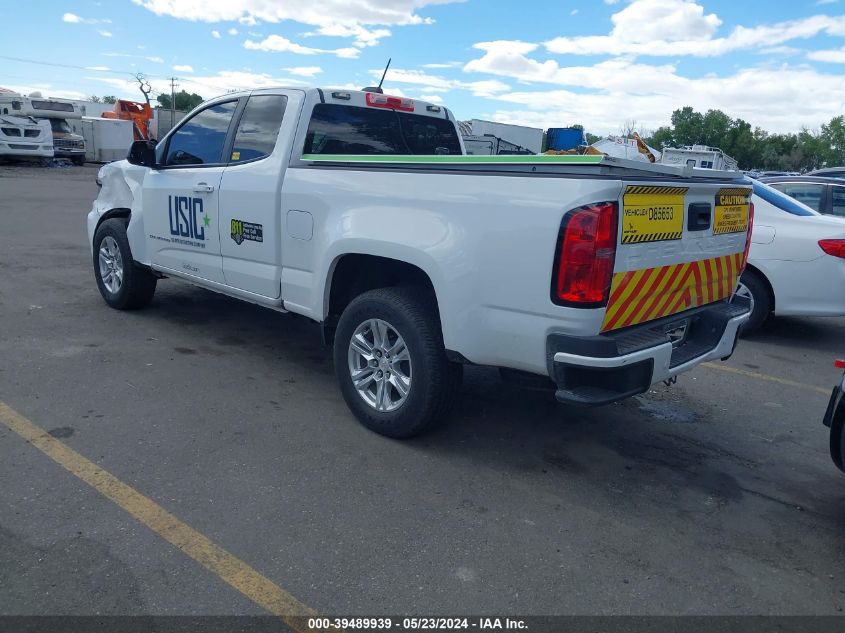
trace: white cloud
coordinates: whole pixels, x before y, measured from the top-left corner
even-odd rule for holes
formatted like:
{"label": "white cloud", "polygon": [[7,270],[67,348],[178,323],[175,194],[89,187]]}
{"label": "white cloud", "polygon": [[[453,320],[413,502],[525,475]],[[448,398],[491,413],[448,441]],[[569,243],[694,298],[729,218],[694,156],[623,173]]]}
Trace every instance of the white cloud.
{"label": "white cloud", "polygon": [[321,68],[317,66],[303,66],[301,67],[293,67],[282,69],[293,75],[305,77],[313,77],[318,74],[324,72]]}
{"label": "white cloud", "polygon": [[845,63],[845,46],[838,49],[830,49],[813,51],[808,53],[807,57],[812,60],[817,61],[833,63]]}
{"label": "white cloud", "polygon": [[113,33],[107,30],[98,30],[98,33],[102,36],[107,38],[111,38],[113,35]]}
{"label": "white cloud", "polygon": [[[573,89],[536,90],[502,93],[493,95],[503,106],[488,115],[504,122],[551,127],[581,123],[591,132],[602,134],[616,132],[624,119],[634,119],[646,129],[668,124],[672,111],[691,104],[696,110],[719,109],[734,117],[741,117],[753,125],[777,132],[798,131],[803,126],[816,127],[841,111],[841,105],[845,100],[845,82],[840,75],[823,74],[806,67],[747,68],[725,77],[711,76],[695,79],[680,77],[671,66],[648,66],[616,60],[617,68],[603,64],[577,69],[567,77]],[[815,94],[813,99],[807,99],[807,86],[825,86],[825,90]],[[516,105],[518,109],[505,109],[505,104]],[[649,77],[640,83],[637,75]]]}
{"label": "white cloud", "polygon": [[457,67],[463,65],[462,62],[454,61],[453,62],[439,63],[434,63],[422,64],[421,67],[431,69],[443,69]]}
{"label": "white cloud", "polygon": [[[385,86],[396,83],[421,86],[421,90],[426,93],[437,92],[444,92],[455,89],[467,90],[478,96],[487,97],[509,91],[511,86],[498,80],[464,81],[448,79],[416,70],[389,69],[385,78]],[[383,70],[370,70],[371,75],[380,80]],[[390,87],[387,92],[394,93],[394,88]]]}
{"label": "white cloud", "polygon": [[428,5],[447,4],[462,0],[323,0],[317,3],[310,0],[288,0],[284,2],[270,2],[266,0],[132,0],[137,4],[157,14],[195,21],[216,22],[246,19],[275,23],[287,20],[318,26],[333,24],[366,24],[401,25],[426,23],[432,21],[419,15],[415,12]]}
{"label": "white cloud", "polygon": [[213,37],[216,39],[220,39],[221,37],[221,35],[219,31],[217,30],[212,30],[211,33],[212,37]]}
{"label": "white cloud", "polygon": [[426,101],[437,104],[443,104],[443,98],[438,95],[421,95],[420,100]]}
{"label": "white cloud", "polygon": [[320,27],[317,31],[305,33],[306,37],[321,35],[322,36],[354,38],[354,45],[361,48],[377,45],[381,39],[391,36],[391,31],[383,28],[373,29],[369,29],[357,24],[350,25],[336,24],[328,24]]}
{"label": "white cloud", "polygon": [[110,70],[110,68],[106,66],[88,66],[87,65],[86,70],[99,71],[105,72]]}
{"label": "white cloud", "polygon": [[59,98],[82,100],[87,100],[89,94],[77,91],[67,90],[45,83],[37,83],[24,85],[6,84],[4,87],[14,92],[24,95],[29,95],[35,92],[39,92],[43,95]]}
{"label": "white cloud", "polygon": [[573,16],[577,15],[579,12],[580,11],[576,8],[577,9],[573,9],[570,11],[570,15]]}
{"label": "white cloud", "polygon": [[544,43],[550,53],[582,55],[696,56],[703,57],[723,55],[732,51],[775,46],[796,39],[807,39],[822,33],[835,36],[845,35],[845,16],[818,15],[774,24],[751,27],[737,26],[725,37],[714,37],[722,21],[715,13],[706,14],[702,5],[692,0],[634,0],[611,17],[613,27],[609,34],[572,37],[557,37]]}
{"label": "white cloud", "polygon": [[156,56],[147,56],[149,57],[145,57],[145,59],[151,62],[156,63],[163,63],[164,59],[160,57]]}
{"label": "white cloud", "polygon": [[132,0],[137,4],[156,14],[194,21],[214,22],[237,21],[246,25],[254,25],[260,22],[276,23],[288,20],[317,27],[316,34],[328,36],[353,37],[355,46],[362,47],[376,45],[379,40],[390,35],[390,30],[382,28],[370,29],[369,26],[392,26],[429,24],[434,21],[430,18],[421,16],[418,11],[430,5],[454,3],[464,0],[322,0],[318,2],[311,0],[287,0],[283,2],[273,2],[266,0]]}
{"label": "white cloud", "polygon": [[[257,73],[242,71],[235,71],[223,70],[214,75],[193,76],[180,78],[178,89],[202,95],[206,99],[215,97],[230,91],[285,86],[293,87],[308,86],[308,82],[295,79],[275,77],[266,73]],[[107,84],[118,90],[128,94],[137,92],[137,82],[133,79],[125,79],[100,76],[88,78],[99,82]],[[150,80],[154,93],[163,93],[170,94],[170,82],[166,79],[151,79]]]}
{"label": "white cloud", "polygon": [[234,36],[238,35],[238,31],[236,28],[232,27],[233,28],[228,29],[227,33],[232,36]]}
{"label": "white cloud", "polygon": [[308,47],[299,44],[279,35],[273,34],[259,42],[248,39],[243,44],[244,48],[251,50],[259,50],[267,52],[286,52],[303,55],[328,54],[333,54],[341,58],[357,58],[360,53],[359,49],[355,48],[323,49]]}
{"label": "white cloud", "polygon": [[174,71],[181,72],[193,73],[194,71],[193,67],[189,65],[174,65],[172,68]]}
{"label": "white cloud", "polygon": [[63,22],[75,24],[111,24],[111,19],[84,18],[72,13],[65,13],[62,17]]}

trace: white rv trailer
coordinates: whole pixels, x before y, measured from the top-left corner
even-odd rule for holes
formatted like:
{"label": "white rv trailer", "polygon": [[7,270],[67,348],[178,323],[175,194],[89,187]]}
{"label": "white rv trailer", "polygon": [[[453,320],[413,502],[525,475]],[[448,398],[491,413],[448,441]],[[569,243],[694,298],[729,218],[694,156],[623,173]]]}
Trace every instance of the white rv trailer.
{"label": "white rv trailer", "polygon": [[85,141],[86,153],[86,160],[90,162],[104,163],[124,159],[127,155],[134,138],[132,121],[117,119],[110,119],[84,116],[82,120],[82,130]]}
{"label": "white rv trailer", "polygon": [[81,122],[82,114],[79,106],[72,101],[61,99],[45,98],[36,93],[26,96],[3,89],[0,93],[0,114],[6,113],[18,116],[28,116],[36,119],[48,121],[52,130],[54,154],[57,157],[68,158],[78,164],[83,164],[85,160],[85,141],[81,134],[75,131],[74,126],[81,132]]}
{"label": "white rv trailer", "polygon": [[695,168],[703,168],[732,171],[738,170],[737,161],[724,153],[721,149],[702,145],[694,145],[677,148],[664,148],[660,163],[672,165],[689,165]]}
{"label": "white rv trailer", "polygon": [[2,113],[4,109],[0,108],[0,157],[48,159],[54,157],[53,139],[50,124],[45,120],[39,120],[26,116],[14,116]]}

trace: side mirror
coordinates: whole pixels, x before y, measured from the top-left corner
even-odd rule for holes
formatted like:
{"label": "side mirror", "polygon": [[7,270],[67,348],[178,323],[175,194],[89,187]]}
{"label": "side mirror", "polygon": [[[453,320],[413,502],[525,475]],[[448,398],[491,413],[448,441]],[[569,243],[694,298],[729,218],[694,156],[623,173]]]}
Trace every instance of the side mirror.
{"label": "side mirror", "polygon": [[156,166],[156,154],[155,156],[156,141],[152,140],[136,140],[131,144],[127,159],[130,164],[148,167],[152,168]]}

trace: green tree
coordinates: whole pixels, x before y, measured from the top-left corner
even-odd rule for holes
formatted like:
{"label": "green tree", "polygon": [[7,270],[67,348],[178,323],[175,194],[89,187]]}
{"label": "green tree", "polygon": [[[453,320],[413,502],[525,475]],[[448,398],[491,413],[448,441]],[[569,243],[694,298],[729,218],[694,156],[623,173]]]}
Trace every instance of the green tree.
{"label": "green tree", "polygon": [[691,145],[700,143],[703,135],[704,123],[704,115],[695,111],[691,106],[687,106],[679,110],[675,110],[672,115],[671,120],[673,131],[672,138],[673,144],[678,146],[685,145]]}
{"label": "green tree", "polygon": [[108,104],[115,104],[117,100],[116,96],[111,95],[107,95],[102,97],[102,102]]}
{"label": "green tree", "polygon": [[[175,109],[183,111],[190,111],[204,101],[203,97],[195,93],[189,93],[184,90],[175,93]],[[157,98],[158,103],[165,109],[171,109],[171,95],[162,93]]]}
{"label": "green tree", "polygon": [[819,136],[819,150],[822,154],[822,158],[826,166],[842,165],[845,164],[845,116],[839,116],[834,118],[827,124],[822,124]]}
{"label": "green tree", "polygon": [[100,97],[96,95],[92,95],[88,97],[88,100],[95,103],[100,103],[101,101]]}
{"label": "green tree", "polygon": [[771,134],[760,128],[752,128],[750,123],[742,119],[734,119],[720,110],[710,110],[703,114],[695,111],[692,107],[687,106],[672,112],[671,125],[658,128],[646,141],[650,145],[660,148],[699,144],[717,147],[736,159],[741,169],[804,171],[821,167],[845,164],[845,116],[834,117],[830,122],[821,126],[819,132],[804,128],[800,133]]}

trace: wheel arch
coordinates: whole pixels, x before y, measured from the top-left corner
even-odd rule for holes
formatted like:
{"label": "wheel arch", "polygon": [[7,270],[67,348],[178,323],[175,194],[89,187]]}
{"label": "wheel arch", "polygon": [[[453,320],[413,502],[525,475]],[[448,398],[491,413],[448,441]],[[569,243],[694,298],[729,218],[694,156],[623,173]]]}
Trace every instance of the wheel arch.
{"label": "wheel arch", "polygon": [[442,318],[436,290],[431,275],[419,265],[402,260],[376,255],[350,252],[337,255],[330,268],[324,291],[324,312],[323,329],[325,342],[331,342],[337,321],[344,308],[357,296],[371,289],[402,285],[411,285],[425,288],[431,295],[436,313],[442,328]]}
{"label": "wheel arch", "polygon": [[759,268],[749,263],[746,266],[746,270],[754,273],[761,279],[767,289],[771,305],[771,310],[774,314],[776,310],[776,298],[773,286],[767,275]]}
{"label": "wheel arch", "polygon": [[94,235],[99,227],[104,221],[114,218],[131,218],[131,209],[122,207],[118,207],[109,210],[100,215],[94,230]]}

